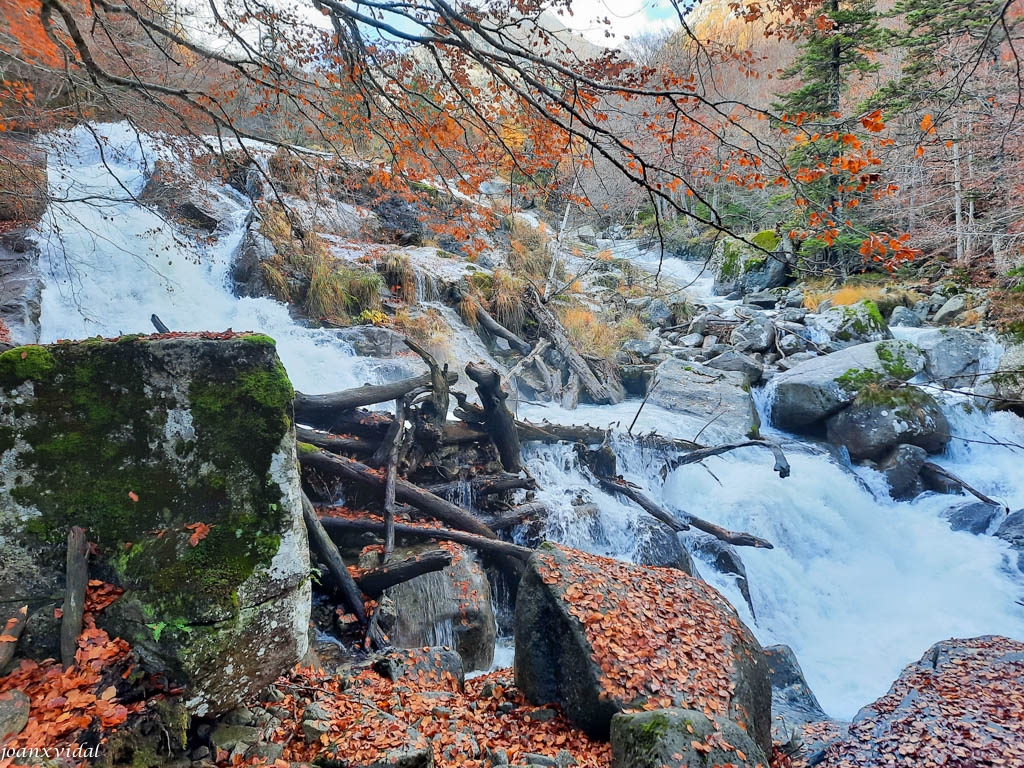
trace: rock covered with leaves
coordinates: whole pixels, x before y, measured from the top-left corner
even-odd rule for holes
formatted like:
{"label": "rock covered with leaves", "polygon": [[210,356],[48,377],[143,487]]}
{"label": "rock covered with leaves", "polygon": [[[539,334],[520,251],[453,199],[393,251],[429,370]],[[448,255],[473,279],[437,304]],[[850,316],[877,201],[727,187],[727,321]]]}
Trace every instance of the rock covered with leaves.
{"label": "rock covered with leaves", "polygon": [[30,605],[33,612],[54,610],[37,589],[60,581],[65,559],[64,542],[70,526],[83,526],[94,547],[93,568],[127,590],[106,617],[110,631],[131,643],[145,668],[186,686],[189,710],[201,716],[225,711],[293,665],[306,652],[309,609],[308,552],[299,503],[300,488],[290,410],[293,391],[270,338],[227,334],[141,336],[17,348],[0,355],[0,508],[0,559],[24,566],[20,579],[3,581],[3,600]]}
{"label": "rock covered with leaves", "polygon": [[771,751],[771,694],[766,663],[759,644],[728,603],[713,588],[674,569],[648,568],[544,544],[530,561],[518,593],[515,622],[516,657],[515,662],[516,682],[530,701],[559,703],[573,722],[592,736],[607,737],[613,715],[624,710],[649,710],[680,707],[737,723],[763,751]]}
{"label": "rock covered with leaves", "polygon": [[1014,766],[1024,764],[1024,643],[994,635],[970,639],[942,641],[927,651],[921,660],[907,667],[887,694],[859,712],[846,737],[828,749],[822,765],[828,768],[853,768],[884,765],[912,765],[918,768],[937,766]]}
{"label": "rock covered with leaves", "polygon": [[637,713],[620,713],[613,717],[611,726],[612,768],[689,768],[693,766],[731,766],[735,768],[767,768],[768,763],[761,750],[752,740],[750,735],[737,724],[725,718],[710,716],[694,710],[673,708]]}

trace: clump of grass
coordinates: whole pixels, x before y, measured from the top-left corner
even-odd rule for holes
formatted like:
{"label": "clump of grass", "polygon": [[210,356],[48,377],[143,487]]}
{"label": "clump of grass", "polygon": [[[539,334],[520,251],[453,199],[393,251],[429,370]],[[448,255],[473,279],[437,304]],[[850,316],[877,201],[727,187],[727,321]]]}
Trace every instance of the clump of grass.
{"label": "clump of grass", "polygon": [[837,288],[831,287],[815,288],[805,284],[804,297],[804,307],[813,312],[817,312],[824,301],[829,300],[832,306],[850,306],[865,300],[873,301],[877,305],[883,317],[888,317],[896,306],[904,306],[911,307],[925,296],[917,292],[894,285],[860,280],[846,282]]}
{"label": "clump of grass", "polygon": [[462,296],[459,303],[459,313],[464,323],[469,327],[475,329],[478,323],[477,316],[477,312],[480,307],[480,302],[475,293],[471,291],[467,291]]}
{"label": "clump of grass", "polygon": [[539,278],[546,278],[551,266],[552,255],[549,246],[551,238],[543,222],[538,228],[531,227],[528,223],[517,217],[512,217],[509,224],[510,248],[507,258],[509,265],[513,272]]}
{"label": "clump of grass", "polygon": [[405,302],[411,302],[415,300],[416,291],[415,282],[415,272],[410,262],[408,255],[399,251],[391,251],[381,258],[377,264],[377,270],[381,273],[392,291],[398,291]]}
{"label": "clump of grass", "polygon": [[627,340],[641,338],[645,335],[646,331],[641,321],[633,315],[627,315],[615,322],[611,322],[601,319],[592,311],[578,307],[568,307],[558,311],[559,317],[569,336],[583,353],[607,359],[613,356]]}
{"label": "clump of grass", "polygon": [[418,312],[414,313],[406,307],[400,307],[391,321],[392,328],[418,342],[437,357],[443,357],[448,348],[448,341],[451,331],[441,314],[431,307],[424,312]]}
{"label": "clump of grass", "polygon": [[498,322],[516,334],[521,333],[526,317],[526,310],[523,300],[525,292],[525,283],[506,270],[498,269],[494,273],[491,287],[492,291],[491,302],[493,315]]}
{"label": "clump of grass", "polygon": [[310,316],[339,322],[347,322],[351,316],[380,307],[379,293],[385,282],[378,273],[350,266],[332,259],[317,260],[314,267],[305,303],[306,309]]}

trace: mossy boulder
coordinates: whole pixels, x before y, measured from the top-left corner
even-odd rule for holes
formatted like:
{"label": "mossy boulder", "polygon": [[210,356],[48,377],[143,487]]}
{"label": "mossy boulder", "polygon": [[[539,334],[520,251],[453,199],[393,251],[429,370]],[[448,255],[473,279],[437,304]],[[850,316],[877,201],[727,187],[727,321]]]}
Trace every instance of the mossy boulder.
{"label": "mossy boulder", "polygon": [[909,385],[891,387],[872,384],[861,389],[852,403],[826,421],[828,439],[832,443],[846,448],[853,460],[876,459],[900,443],[917,446],[930,453],[941,453],[950,438],[950,427],[937,401],[929,393]]}
{"label": "mossy boulder", "polygon": [[720,295],[725,295],[737,290],[746,293],[763,291],[784,286],[788,281],[788,269],[787,258],[780,235],[772,229],[746,235],[747,242],[735,240],[723,240],[714,249],[709,265],[714,278],[714,292]]}
{"label": "mossy boulder", "polygon": [[831,349],[836,350],[868,342],[894,338],[876,303],[870,300],[864,300],[851,305],[831,307],[819,315],[808,315],[805,321],[807,325],[828,336]]}
{"label": "mossy boulder", "polygon": [[807,360],[776,376],[771,385],[774,391],[771,412],[772,424],[782,429],[797,432],[813,432],[820,429],[825,419],[854,401],[861,390],[867,386],[907,381],[924,369],[927,360],[916,346],[904,340],[887,340],[850,347],[828,355]]}
{"label": "mossy boulder", "polygon": [[616,714],[611,723],[612,768],[720,768],[724,766],[735,768],[766,768],[769,764],[762,751],[752,740],[750,735],[735,723],[720,717],[708,717],[704,713],[688,709],[670,708],[646,712]]}
{"label": "mossy boulder", "polygon": [[129,337],[13,349],[0,355],[0,554],[30,563],[26,579],[0,582],[0,599],[30,602],[48,597],[63,570],[64,542],[70,526],[83,526],[96,547],[91,573],[124,587],[125,595],[101,617],[110,630],[132,643],[144,667],[186,685],[189,710],[199,716],[226,711],[295,663],[306,651],[309,609],[308,550],[301,514],[299,480],[290,412],[293,391],[269,337],[241,336],[226,339]]}

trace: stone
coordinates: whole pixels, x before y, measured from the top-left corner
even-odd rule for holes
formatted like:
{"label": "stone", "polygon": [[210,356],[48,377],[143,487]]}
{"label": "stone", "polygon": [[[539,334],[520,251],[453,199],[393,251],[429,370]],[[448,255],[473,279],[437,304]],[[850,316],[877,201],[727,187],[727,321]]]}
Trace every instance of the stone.
{"label": "stone", "polygon": [[[205,716],[225,713],[291,668],[306,651],[310,610],[309,558],[300,502],[301,491],[290,412],[293,392],[272,340],[264,336],[242,335],[224,339],[128,337],[12,349],[0,356],[0,562],[28,562],[38,573],[63,574],[67,531],[72,524],[85,527],[98,550],[94,566],[126,591],[100,618],[107,630],[130,641],[143,669],[181,684],[192,715]],[[0,589],[20,603],[35,600],[33,578],[23,578],[21,584],[4,582]]]}
{"label": "stone", "polygon": [[749,587],[749,583],[745,566],[739,553],[735,547],[713,536],[702,534],[698,534],[691,537],[696,555],[711,565],[720,573],[734,576],[737,588],[744,599],[752,615],[755,613]]}
{"label": "stone", "polygon": [[652,364],[635,365],[630,363],[618,366],[619,377],[627,394],[632,396],[641,397],[646,395],[654,373],[656,366]]}
{"label": "stone", "polygon": [[775,309],[780,297],[774,293],[764,292],[746,294],[743,299],[744,304],[750,305],[764,309]]}
{"label": "stone", "polygon": [[985,636],[976,638],[945,640],[930,648],[920,660],[906,667],[887,694],[857,713],[846,735],[828,749],[826,765],[880,766],[885,765],[1024,765],[1024,721],[1020,693],[1024,688],[1024,643],[997,636]]}
{"label": "stone", "polygon": [[210,734],[209,740],[211,745],[216,748],[231,751],[239,743],[252,744],[260,739],[262,735],[260,729],[250,726],[222,724],[217,725]]}
{"label": "stone", "polygon": [[1018,569],[1024,572],[1024,509],[1010,513],[1000,525],[994,535],[1005,541],[1019,553],[1017,563]]}
{"label": "stone", "polygon": [[668,708],[642,712],[616,714],[612,720],[610,738],[612,750],[612,768],[694,768],[698,766],[730,766],[734,768],[762,768],[768,765],[763,749],[753,742],[749,733],[730,720],[719,716],[710,717],[699,711],[680,708]]}
{"label": "stone", "polygon": [[778,340],[778,348],[783,355],[790,356],[797,353],[806,351],[807,347],[806,341],[801,337],[795,334],[787,333]]}
{"label": "stone", "polygon": [[41,662],[47,659],[60,659],[60,632],[61,620],[55,616],[55,610],[61,607],[60,603],[44,603],[39,609],[30,613],[26,622],[17,646],[17,654],[26,658]]}
{"label": "stone", "polygon": [[807,724],[819,722],[830,719],[821,707],[814,694],[809,687],[793,650],[787,645],[775,645],[764,648],[772,691],[772,718],[773,740],[784,744],[789,740],[793,730]]}
{"label": "stone", "polygon": [[421,685],[435,681],[438,690],[450,690],[453,686],[459,690],[463,690],[465,682],[462,659],[457,652],[445,647],[430,647],[395,651],[374,663],[374,668],[378,673],[397,684],[401,684],[403,680],[412,680]]}
{"label": "stone", "polygon": [[18,229],[0,235],[0,320],[9,329],[12,345],[34,344],[39,341],[40,328],[39,323],[43,284],[38,267],[40,253],[38,245],[28,238],[25,230]]}
{"label": "stone", "polygon": [[664,327],[670,324],[673,314],[671,309],[666,302],[661,299],[653,299],[640,313],[640,319],[650,325],[658,327]]}
{"label": "stone", "polygon": [[943,328],[931,330],[915,335],[914,343],[924,354],[926,363],[924,372],[929,381],[940,387],[950,389],[973,387],[981,373],[981,361],[985,355],[990,343],[986,335],[975,331]]}
{"label": "stone", "polygon": [[[489,581],[476,553],[469,549],[461,549],[450,565],[440,571],[422,575],[391,588],[386,593],[392,604],[387,616],[382,616],[382,625],[396,648],[415,648],[450,645],[459,653],[466,671],[490,669],[497,630]],[[402,560],[437,546],[423,544],[410,547],[397,547],[394,554],[395,560]],[[375,561],[359,563],[364,567],[378,565]]]}
{"label": "stone", "polygon": [[708,325],[708,313],[701,313],[694,317],[690,322],[687,330],[688,334],[698,334],[702,336],[704,335]]}
{"label": "stone", "polygon": [[768,317],[754,317],[742,323],[734,329],[730,337],[730,344],[739,352],[765,352],[773,347],[776,334],[774,325]]}
{"label": "stone", "polygon": [[968,297],[962,293],[949,298],[936,312],[932,320],[934,324],[941,325],[950,324],[956,321],[961,314],[965,312],[968,306]]}
{"label": "stone", "polygon": [[864,300],[852,305],[832,307],[816,315],[806,315],[805,323],[828,336],[832,350],[837,350],[869,342],[890,339],[894,337],[875,303],[869,300]]}
{"label": "stone", "polygon": [[685,347],[700,347],[703,342],[703,335],[699,333],[688,333],[687,335],[679,337],[677,341],[678,344]]}
{"label": "stone", "polygon": [[641,360],[645,360],[660,351],[661,347],[661,343],[659,339],[655,337],[648,337],[641,339],[631,339],[622,344],[622,350]]}
{"label": "stone", "polygon": [[924,323],[920,315],[912,309],[899,305],[894,307],[888,322],[891,327],[921,327]]}
{"label": "stone", "polygon": [[404,343],[404,336],[388,328],[371,325],[357,325],[335,331],[335,335],[341,340],[350,345],[356,354],[364,357],[385,358],[393,357],[408,350]]}
{"label": "stone", "polygon": [[984,381],[979,387],[979,394],[995,398],[995,400],[982,400],[985,405],[991,404],[998,410],[1011,410],[1024,415],[1024,344],[1015,343],[1008,344],[1000,359],[995,373]]}
{"label": "stone", "polygon": [[673,568],[692,576],[697,575],[693,560],[676,533],[663,524],[645,516],[637,519],[631,527],[635,529],[634,535],[637,543],[633,559],[638,565]]}
{"label": "stone", "polygon": [[[558,703],[571,722],[594,738],[607,738],[614,713],[642,704],[652,705],[651,697],[675,707],[706,706],[712,713],[741,724],[760,747],[770,749],[770,691],[765,660],[759,644],[725,599],[708,585],[675,570],[637,566],[544,543],[530,560],[518,592],[515,619],[515,683],[531,703]],[[653,674],[638,683],[633,674],[640,664]],[[676,671],[656,663],[672,658],[680,665]],[[613,607],[624,601],[635,613],[624,614]],[[605,620],[601,606],[618,614],[614,621]],[[641,606],[649,606],[650,620],[641,616]]]}
{"label": "stone", "polygon": [[681,433],[695,435],[703,429],[702,440],[710,444],[740,440],[758,431],[759,422],[745,375],[739,372],[717,370],[695,362],[686,362],[673,357],[659,365],[656,374],[656,382],[649,395],[649,403],[669,410],[681,422],[676,427],[685,426]]}
{"label": "stone", "polygon": [[28,723],[31,703],[29,697],[19,690],[11,690],[0,694],[0,747],[10,739],[21,733]]}
{"label": "stone", "polygon": [[826,421],[827,437],[831,444],[845,446],[854,460],[875,459],[900,442],[922,447],[929,453],[940,453],[950,439],[950,426],[936,399],[923,390],[907,385],[894,389],[870,385],[861,390],[852,403]]}
{"label": "stone", "polygon": [[882,384],[908,380],[924,369],[925,357],[912,343],[902,340],[888,340],[850,347],[825,356],[809,358],[780,374],[772,381],[775,392],[771,413],[772,424],[787,431],[798,431],[812,429],[825,419],[853,401],[861,389],[870,384]]}
{"label": "stone", "polygon": [[986,533],[996,519],[1002,517],[1004,511],[1001,507],[980,501],[961,503],[949,508],[943,515],[953,531],[964,531],[976,535],[981,535]]}
{"label": "stone", "polygon": [[884,476],[890,488],[890,495],[896,500],[905,500],[914,498],[921,492],[922,488],[919,478],[920,471],[927,459],[927,451],[923,448],[915,445],[901,444],[896,446],[887,454],[880,459],[877,468]]}
{"label": "stone", "polygon": [[796,323],[803,324],[808,313],[807,310],[799,306],[795,307],[787,307],[779,311],[776,316],[776,321],[781,322]]}
{"label": "stone", "polygon": [[732,350],[728,350],[706,362],[707,367],[722,370],[739,372],[745,374],[750,385],[756,384],[761,378],[764,371],[764,366],[748,356]]}

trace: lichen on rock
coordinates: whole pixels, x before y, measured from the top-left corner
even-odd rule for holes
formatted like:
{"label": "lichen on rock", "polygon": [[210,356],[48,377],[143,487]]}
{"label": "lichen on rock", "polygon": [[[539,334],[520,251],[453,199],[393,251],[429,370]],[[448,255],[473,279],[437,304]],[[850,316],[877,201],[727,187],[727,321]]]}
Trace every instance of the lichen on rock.
{"label": "lichen on rock", "polygon": [[123,598],[108,611],[110,628],[133,644],[145,667],[188,685],[191,711],[199,715],[224,711],[298,660],[305,651],[309,608],[308,553],[299,505],[299,482],[290,412],[293,391],[270,338],[261,336],[149,338],[138,336],[12,349],[0,356],[0,463],[5,471],[0,486],[0,546],[30,553],[38,571],[61,571],[64,539],[70,526],[83,526],[96,546],[93,570],[127,589]]}

